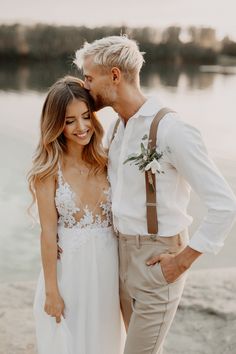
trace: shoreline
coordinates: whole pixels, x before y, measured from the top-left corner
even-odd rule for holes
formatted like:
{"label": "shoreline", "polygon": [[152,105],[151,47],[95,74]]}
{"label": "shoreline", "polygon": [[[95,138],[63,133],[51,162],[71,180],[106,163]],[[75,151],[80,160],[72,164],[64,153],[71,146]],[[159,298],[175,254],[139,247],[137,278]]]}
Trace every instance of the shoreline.
{"label": "shoreline", "polygon": [[[204,270],[190,270],[184,292],[176,316],[166,340],[164,354],[235,354],[236,340],[236,268],[224,268]],[[31,281],[25,282],[0,283],[1,300],[0,305],[0,354],[36,354],[34,326],[34,322],[32,310],[32,304],[36,283]]]}

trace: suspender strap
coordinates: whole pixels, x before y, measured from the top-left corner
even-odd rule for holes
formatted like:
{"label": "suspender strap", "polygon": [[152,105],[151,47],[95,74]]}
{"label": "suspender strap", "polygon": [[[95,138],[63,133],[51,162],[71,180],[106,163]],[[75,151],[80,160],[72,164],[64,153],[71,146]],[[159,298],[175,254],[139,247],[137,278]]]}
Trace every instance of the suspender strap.
{"label": "suspender strap", "polygon": [[[150,174],[153,182],[153,188],[150,187],[148,172],[149,171],[145,171],[146,195],[146,205],[147,225],[147,229],[149,234],[158,234],[158,220],[157,211],[156,190],[156,178],[155,174]],[[149,134],[149,145],[151,149],[156,148],[157,144],[157,133],[158,127],[160,120],[168,113],[175,112],[168,108],[163,108],[157,113],[152,122],[150,127]],[[110,142],[110,146],[117,131],[120,122],[120,118],[118,118],[115,124]]]}
{"label": "suspender strap", "polygon": [[[149,172],[149,177],[148,175],[148,171],[145,171],[146,194],[146,207],[147,221],[147,225],[148,233],[151,234],[157,234],[158,232],[158,220],[157,212],[156,189],[156,175]],[[173,111],[168,108],[163,108],[157,113],[152,122],[150,127],[149,134],[149,146],[151,149],[156,148],[157,144],[157,131],[160,120],[168,113],[173,112]],[[149,182],[150,174],[153,182],[153,187],[152,189]]]}
{"label": "suspender strap", "polygon": [[110,142],[110,146],[114,138],[118,128],[120,122],[120,118],[118,118],[114,126],[113,132],[112,135]]}

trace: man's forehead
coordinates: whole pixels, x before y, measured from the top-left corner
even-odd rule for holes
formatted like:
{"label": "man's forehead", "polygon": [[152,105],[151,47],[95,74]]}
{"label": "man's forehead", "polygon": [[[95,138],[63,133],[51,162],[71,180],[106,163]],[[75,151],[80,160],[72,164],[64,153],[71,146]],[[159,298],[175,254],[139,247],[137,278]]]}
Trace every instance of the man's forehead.
{"label": "man's forehead", "polygon": [[95,64],[94,65],[94,61],[92,56],[88,57],[87,56],[84,60],[83,65],[83,71],[86,76],[86,71],[88,74],[94,71],[97,71],[95,70],[99,67]]}
{"label": "man's forehead", "polygon": [[83,71],[84,76],[90,76],[99,75],[103,75],[105,72],[106,74],[108,73],[108,69],[107,68],[95,63],[94,64],[93,56],[88,57],[84,58],[83,67],[82,69]]}

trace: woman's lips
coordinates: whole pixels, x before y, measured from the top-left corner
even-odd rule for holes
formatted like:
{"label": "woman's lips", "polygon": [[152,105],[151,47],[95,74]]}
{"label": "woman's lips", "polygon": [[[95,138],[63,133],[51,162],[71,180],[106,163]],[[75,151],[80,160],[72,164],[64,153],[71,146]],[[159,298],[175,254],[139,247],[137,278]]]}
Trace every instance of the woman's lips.
{"label": "woman's lips", "polygon": [[89,131],[90,130],[88,130],[84,131],[85,132],[74,134],[79,138],[84,138],[88,135]]}

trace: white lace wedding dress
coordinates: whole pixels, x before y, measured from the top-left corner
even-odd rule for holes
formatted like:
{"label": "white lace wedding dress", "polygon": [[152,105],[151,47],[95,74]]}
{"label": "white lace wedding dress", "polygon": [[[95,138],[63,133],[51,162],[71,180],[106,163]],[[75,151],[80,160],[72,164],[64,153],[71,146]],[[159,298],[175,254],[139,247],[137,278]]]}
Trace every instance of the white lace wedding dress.
{"label": "white lace wedding dress", "polygon": [[75,217],[76,213],[82,211],[76,204],[76,196],[69,184],[65,182],[59,165],[58,176],[58,185],[55,198],[56,207],[59,215],[58,226],[59,245],[64,250],[57,265],[58,282],[60,293],[65,303],[65,315],[60,324],[56,323],[55,318],[48,315],[44,312],[45,293],[43,271],[40,273],[34,301],[34,313],[36,324],[36,332],[38,354],[119,354],[123,353],[124,332],[120,314],[118,272],[117,241],[111,226],[111,213],[110,190],[104,191],[106,195],[106,202],[100,202],[101,213],[96,215],[85,206],[84,215],[78,222]]}

